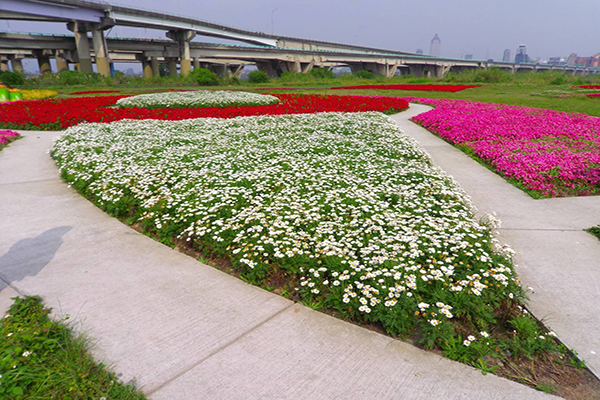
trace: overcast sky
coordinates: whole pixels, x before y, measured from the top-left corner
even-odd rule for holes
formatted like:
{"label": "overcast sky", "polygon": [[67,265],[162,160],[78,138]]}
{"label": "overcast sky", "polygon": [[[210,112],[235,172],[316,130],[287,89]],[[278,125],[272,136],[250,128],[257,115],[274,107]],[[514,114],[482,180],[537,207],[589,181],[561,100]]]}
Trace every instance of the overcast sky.
{"label": "overcast sky", "polygon": [[[157,10],[250,30],[296,37],[362,45],[411,52],[421,49],[428,55],[431,40],[436,33],[440,36],[442,56],[461,57],[471,53],[475,59],[501,59],[505,49],[510,49],[512,59],[519,44],[526,44],[530,57],[544,59],[555,56],[567,57],[572,52],[584,57],[600,52],[600,0],[505,0],[493,1],[471,0],[301,0],[290,1],[262,0],[227,0],[211,1],[189,0],[118,0],[121,5]],[[28,22],[0,21],[0,30],[37,31],[48,33],[69,33],[62,24],[39,24]],[[115,27],[109,36],[164,37],[164,33],[141,29]],[[215,42],[221,41],[215,38],[209,40]]]}

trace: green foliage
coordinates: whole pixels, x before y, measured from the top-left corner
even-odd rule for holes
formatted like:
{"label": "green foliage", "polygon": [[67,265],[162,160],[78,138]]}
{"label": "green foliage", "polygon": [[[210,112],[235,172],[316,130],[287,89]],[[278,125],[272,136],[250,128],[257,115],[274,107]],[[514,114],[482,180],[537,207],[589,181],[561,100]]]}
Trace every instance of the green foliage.
{"label": "green foliage", "polygon": [[465,70],[458,73],[450,73],[440,81],[446,82],[459,83],[499,83],[510,82],[512,74],[508,71],[497,68],[491,68],[487,69],[475,69]]}
{"label": "green foliage", "polygon": [[371,80],[376,78],[376,76],[373,72],[365,70],[360,70],[353,74],[355,78],[367,79]]}
{"label": "green foliage", "polygon": [[56,322],[49,319],[50,309],[44,307],[38,295],[22,298],[16,298],[8,313],[0,322],[0,398],[8,400],[25,399],[96,399],[100,398],[121,399],[144,399],[143,394],[137,392],[133,386],[120,383],[113,373],[107,371],[102,364],[96,364],[88,353],[86,340],[80,337],[73,337],[71,330],[63,321]]}
{"label": "green foliage", "polygon": [[269,77],[267,73],[265,71],[259,70],[255,70],[257,71],[253,71],[248,74],[248,82],[256,84],[265,83],[269,81]]}
{"label": "green foliage", "polygon": [[326,68],[313,68],[309,73],[310,75],[318,80],[328,80],[336,78],[334,74],[330,69]]}
{"label": "green foliage", "polygon": [[599,238],[600,240],[600,225],[586,229],[586,231]]}
{"label": "green foliage", "polygon": [[5,71],[0,74],[0,82],[1,82],[6,85],[11,86],[20,86],[24,84],[26,80],[26,79],[25,75],[20,73],[16,72]]}
{"label": "green foliage", "polygon": [[161,77],[165,77],[169,76],[169,68],[167,63],[159,63],[158,67],[159,71],[159,76]]}
{"label": "green foliage", "polygon": [[196,68],[188,75],[190,80],[195,83],[201,86],[215,86],[219,84],[220,80],[217,74],[207,69],[203,68]]}

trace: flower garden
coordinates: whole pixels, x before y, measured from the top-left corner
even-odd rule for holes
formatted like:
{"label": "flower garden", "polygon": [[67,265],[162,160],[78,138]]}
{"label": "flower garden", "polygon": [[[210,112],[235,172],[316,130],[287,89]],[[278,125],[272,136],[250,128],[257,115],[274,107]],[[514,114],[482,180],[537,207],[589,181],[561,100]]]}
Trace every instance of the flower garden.
{"label": "flower garden", "polygon": [[356,96],[296,95],[292,94],[277,94],[272,96],[280,100],[277,104],[257,106],[242,106],[191,108],[176,108],[150,109],[134,107],[128,108],[115,107],[115,102],[128,96],[105,96],[52,99],[29,102],[23,101],[0,104],[0,127],[16,129],[49,130],[59,130],[85,122],[109,122],[127,119],[148,119],[177,120],[212,117],[219,118],[231,118],[239,116],[296,114],[310,112],[355,112],[370,111],[395,112],[408,108],[408,102],[398,98]]}
{"label": "flower garden", "polygon": [[9,130],[0,130],[0,149],[4,146],[17,139],[22,136],[17,132],[16,132]]}
{"label": "flower garden", "polygon": [[278,104],[280,101],[277,97],[245,92],[217,91],[192,91],[190,92],[162,93],[145,94],[119,99],[116,103],[119,107],[126,108],[131,108],[133,107],[151,109],[160,108],[193,108],[216,107],[224,108],[229,107],[264,106]]}
{"label": "flower garden", "polygon": [[[345,319],[380,324],[389,334],[413,337],[426,348],[440,347],[448,357],[481,366],[486,355],[502,357],[503,352],[530,356],[541,351],[560,349],[560,344],[518,305],[524,299],[510,257],[513,251],[500,245],[491,233],[497,223],[492,216],[486,223],[477,222],[468,196],[443,172],[433,166],[426,152],[382,113],[313,113],[329,107],[307,107],[297,115],[269,115],[229,118],[188,119],[180,121],[144,120],[83,124],[69,128],[50,151],[66,181],[107,212],[135,224],[164,243],[178,244],[225,260],[247,280],[267,286],[277,280],[285,292],[309,305],[330,310]],[[334,104],[368,100],[358,97],[313,96],[316,105],[328,99]]]}
{"label": "flower garden", "polygon": [[207,91],[129,96],[104,96],[17,102],[0,105],[0,119],[5,127],[33,129],[67,129],[50,150],[64,180],[101,208],[165,243],[222,262],[248,281],[273,289],[305,304],[360,323],[374,324],[394,336],[408,337],[426,348],[438,348],[448,357],[493,372],[506,359],[535,359],[542,354],[570,358],[566,348],[523,308],[524,296],[511,261],[512,251],[495,240],[493,232],[500,224],[492,215],[484,222],[476,220],[470,199],[452,178],[434,166],[426,152],[383,114],[405,110],[411,100],[436,107],[412,120],[478,157],[524,187],[545,196],[597,193],[598,137],[599,118],[543,110],[463,101],[389,97],[270,94]]}
{"label": "flower garden", "polygon": [[416,116],[413,120],[453,144],[482,160],[503,176],[536,197],[546,197],[596,195],[600,193],[600,118],[586,115],[531,108],[458,100],[406,99],[434,106],[435,110]]}

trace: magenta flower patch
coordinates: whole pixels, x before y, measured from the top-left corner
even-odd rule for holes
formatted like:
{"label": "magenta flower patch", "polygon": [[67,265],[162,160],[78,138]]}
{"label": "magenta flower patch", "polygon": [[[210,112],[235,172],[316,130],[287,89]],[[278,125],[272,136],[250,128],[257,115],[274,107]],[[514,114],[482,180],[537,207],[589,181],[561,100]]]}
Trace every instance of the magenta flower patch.
{"label": "magenta flower patch", "polygon": [[463,100],[405,98],[407,100],[435,106],[434,110],[415,116],[412,120],[438,135],[452,144],[465,146],[505,177],[518,182],[525,188],[544,197],[579,196],[600,194],[600,118],[576,113],[569,113],[525,107],[483,103]]}

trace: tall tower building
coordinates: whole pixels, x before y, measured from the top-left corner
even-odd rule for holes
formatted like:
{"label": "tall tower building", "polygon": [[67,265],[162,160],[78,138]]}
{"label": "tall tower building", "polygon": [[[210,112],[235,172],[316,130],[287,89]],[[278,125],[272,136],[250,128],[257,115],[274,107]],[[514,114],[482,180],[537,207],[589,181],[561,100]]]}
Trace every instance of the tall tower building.
{"label": "tall tower building", "polygon": [[530,61],[527,53],[527,49],[525,44],[521,44],[518,48],[515,57],[515,63],[526,63]]}
{"label": "tall tower building", "polygon": [[505,49],[504,54],[503,52],[503,57],[502,61],[509,62],[511,59],[511,54],[510,49]]}
{"label": "tall tower building", "polygon": [[435,56],[440,56],[441,54],[441,41],[437,33],[436,33],[434,37],[431,42],[430,53],[430,55]]}

